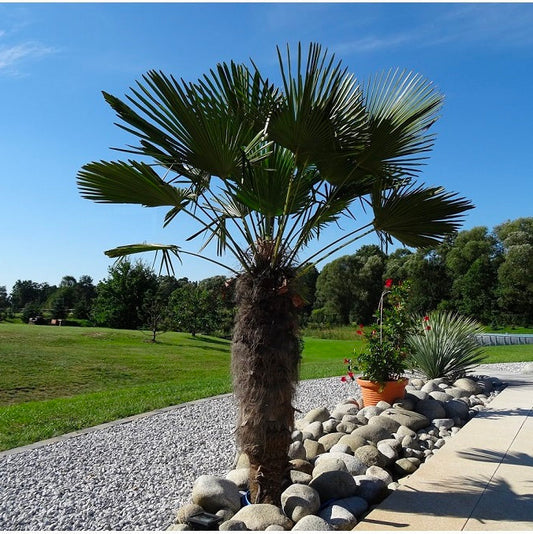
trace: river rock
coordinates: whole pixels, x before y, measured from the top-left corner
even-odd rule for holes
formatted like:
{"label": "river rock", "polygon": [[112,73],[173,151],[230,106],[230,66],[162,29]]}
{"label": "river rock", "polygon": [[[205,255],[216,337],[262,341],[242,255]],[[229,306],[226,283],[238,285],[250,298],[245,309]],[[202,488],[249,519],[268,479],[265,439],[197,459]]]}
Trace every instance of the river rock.
{"label": "river rock", "polygon": [[368,420],[368,425],[373,425],[381,427],[387,430],[391,435],[398,430],[400,424],[392,419],[381,415],[373,416]]}
{"label": "river rock", "polygon": [[317,440],[323,435],[323,429],[322,422],[314,421],[305,426],[302,430],[304,438],[306,434],[310,435],[312,439]]}
{"label": "river rock", "polygon": [[207,475],[201,475],[194,483],[192,493],[192,499],[193,503],[199,505],[206,511],[211,513],[215,513],[222,508],[228,508],[234,511],[240,510],[241,504],[241,497],[239,489],[235,483],[228,479]]}
{"label": "river rock", "polygon": [[458,418],[464,420],[468,418],[469,409],[468,405],[460,400],[455,399],[445,402],[444,406],[447,418],[456,419]]}
{"label": "river rock", "polygon": [[380,441],[391,437],[392,433],[385,428],[377,425],[364,425],[354,430],[351,435],[360,437],[366,440],[374,443],[378,443]]}
{"label": "river rock", "polygon": [[340,432],[336,432],[334,433],[326,434],[318,439],[318,443],[322,444],[326,453],[330,450],[332,446],[336,444],[345,434]]}
{"label": "river rock", "polygon": [[305,484],[307,485],[312,480],[312,476],[308,474],[301,471],[295,470],[290,470],[289,473],[289,477],[291,481],[291,483],[296,484]]}
{"label": "river rock", "polygon": [[338,420],[331,418],[326,421],[322,423],[323,431],[323,433],[328,433],[335,432],[336,430],[337,425],[339,424]]}
{"label": "river rock", "polygon": [[343,460],[337,458],[330,455],[325,454],[318,458],[312,473],[312,477],[314,478],[324,472],[331,471],[344,471],[349,472]]}
{"label": "river rock", "polygon": [[369,466],[366,472],[367,476],[372,478],[381,480],[387,486],[394,481],[390,473],[386,470],[378,466]]}
{"label": "river rock", "polygon": [[327,458],[334,458],[339,459],[343,461],[348,471],[351,475],[355,475],[362,474],[366,471],[367,466],[360,459],[353,455],[344,453],[334,452],[331,452],[321,455],[316,459],[315,464],[316,465],[320,464],[320,462]]}
{"label": "river rock", "polygon": [[298,470],[308,474],[311,474],[313,469],[313,465],[308,461],[299,459],[294,459],[296,460],[290,460],[290,462],[289,463],[292,469]]}
{"label": "river rock", "polygon": [[378,449],[375,445],[366,445],[359,448],[354,452],[354,457],[358,458],[368,467],[372,465],[377,465],[383,467],[387,464],[387,460],[384,456]]}
{"label": "river rock", "polygon": [[306,439],[303,444],[306,452],[306,461],[313,461],[317,456],[326,452],[323,445],[316,440]]}
{"label": "river rock", "polygon": [[418,469],[418,465],[410,459],[404,458],[400,458],[395,462],[394,467],[395,472],[399,477],[403,477],[410,474],[414,473]]}
{"label": "river rock", "polygon": [[383,480],[366,475],[359,475],[354,477],[357,487],[356,495],[366,501],[367,503],[372,504],[379,502],[383,499],[386,493],[387,485]]}
{"label": "river rock", "polygon": [[343,436],[339,441],[338,444],[342,445],[346,445],[350,448],[352,453],[360,447],[368,443],[366,439],[361,436],[358,436],[353,434]]}
{"label": "river rock", "polygon": [[437,380],[429,380],[422,386],[421,391],[428,393],[428,394],[433,391],[441,391],[441,388],[438,386],[441,382]]}
{"label": "river rock", "polygon": [[293,484],[284,491],[281,496],[281,503],[283,512],[292,520],[296,523],[305,516],[315,514],[320,509],[320,496],[316,490],[306,485],[298,484]]}
{"label": "river rock", "polygon": [[455,387],[451,387],[444,391],[455,399],[457,399],[470,396],[469,395],[469,393],[461,388]]}
{"label": "river rock", "polygon": [[430,420],[437,418],[441,418],[445,417],[446,413],[444,407],[439,401],[432,398],[428,398],[418,402],[416,406],[416,411],[421,414]]}
{"label": "river rock", "polygon": [[189,503],[182,506],[177,510],[176,515],[176,522],[179,524],[186,524],[191,517],[199,513],[204,512],[203,508],[197,504],[193,504]]}
{"label": "river rock", "polygon": [[322,518],[316,515],[309,515],[304,517],[297,522],[292,529],[294,531],[329,531],[333,530],[332,526],[326,521]]}
{"label": "river rock", "polygon": [[309,486],[316,490],[319,494],[322,503],[330,499],[341,499],[355,495],[356,489],[356,484],[351,474],[344,471],[329,471],[320,474],[318,477],[312,479]]}
{"label": "river rock", "polygon": [[440,418],[436,419],[432,419],[432,425],[436,427],[440,432],[441,428],[446,430],[450,429],[454,426],[454,422],[453,419],[449,418]]}
{"label": "river rock", "polygon": [[473,380],[469,378],[460,378],[455,381],[453,385],[458,388],[462,389],[470,394],[474,394],[474,395],[478,394],[482,392],[482,388]]}
{"label": "river rock", "polygon": [[429,392],[429,397],[437,401],[441,402],[445,402],[449,400],[453,399],[453,397],[444,391],[434,391],[430,393]]}
{"label": "river rock", "polygon": [[301,459],[306,460],[306,449],[301,441],[293,441],[290,445],[288,451],[288,455],[290,459]]}
{"label": "river rock", "polygon": [[249,482],[250,468],[240,468],[238,469],[234,469],[230,471],[226,474],[226,479],[230,480],[236,484],[239,490],[247,490]]}
{"label": "river rock", "polygon": [[290,530],[293,525],[293,521],[286,516],[279,507],[271,504],[254,504],[243,507],[239,510],[232,519],[236,521],[242,521],[249,530],[264,530],[271,525],[278,525],[285,530]]}
{"label": "river rock", "polygon": [[347,454],[353,454],[353,452],[349,446],[345,444],[336,443],[333,447],[332,446],[329,452],[339,452]]}
{"label": "river rock", "polygon": [[246,531],[248,530],[245,523],[244,522],[232,519],[230,519],[220,524],[218,528],[219,531]]}
{"label": "river rock", "polygon": [[322,423],[326,421],[330,418],[330,414],[329,410],[325,407],[320,407],[311,410],[305,414],[303,419],[309,422],[309,423],[314,422],[318,422]]}
{"label": "river rock", "polygon": [[402,425],[402,426],[406,426],[414,431],[419,430],[428,426],[430,422],[428,418],[423,415],[413,411],[410,411],[399,408],[390,408],[392,409],[385,410],[382,415],[391,418]]}
{"label": "river rock", "polygon": [[318,515],[323,519],[335,530],[352,530],[357,523],[357,517],[344,507],[333,504],[322,509]]}

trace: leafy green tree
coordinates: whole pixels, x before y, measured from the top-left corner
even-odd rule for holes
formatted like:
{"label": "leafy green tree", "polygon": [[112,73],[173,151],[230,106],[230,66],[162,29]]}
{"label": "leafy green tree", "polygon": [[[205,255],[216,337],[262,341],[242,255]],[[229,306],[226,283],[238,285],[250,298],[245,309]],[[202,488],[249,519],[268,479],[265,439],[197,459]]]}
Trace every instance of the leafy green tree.
{"label": "leafy green tree", "polygon": [[89,319],[94,300],[96,297],[96,288],[93,283],[93,279],[88,275],[81,275],[75,286],[76,292],[76,297],[73,309],[73,316],[79,319]]}
{"label": "leafy green tree", "polygon": [[169,303],[173,321],[179,331],[188,332],[193,336],[198,333],[211,334],[215,328],[216,324],[217,308],[212,299],[209,291],[200,287],[198,283],[194,282],[190,282],[172,293]]}
{"label": "leafy green tree", "polygon": [[0,286],[0,321],[5,320],[6,317],[10,308],[10,301],[9,297],[7,293],[6,286]]}
{"label": "leafy green tree", "polygon": [[15,310],[21,310],[27,304],[34,302],[39,302],[40,300],[41,289],[38,283],[30,280],[17,280],[13,286],[11,291],[10,298],[12,305]]}
{"label": "leafy green tree", "polygon": [[533,217],[528,217],[506,222],[496,227],[495,232],[502,244],[504,252],[504,259],[498,269],[498,287],[497,291],[498,299],[498,304],[501,310],[504,321],[525,326],[533,325]]}
{"label": "leafy green tree", "polygon": [[136,329],[143,325],[140,313],[145,298],[148,291],[157,292],[157,277],[152,270],[141,263],[132,264],[128,261],[123,261],[108,269],[109,276],[97,285],[97,293],[92,312],[92,319],[96,325],[125,329]]}
{"label": "leafy green tree", "polygon": [[487,227],[480,226],[457,234],[447,254],[445,260],[447,269],[453,281],[451,293],[451,309],[463,315],[469,316],[487,324],[493,321],[497,312],[496,293],[498,268],[502,260],[501,248],[495,236],[489,233]]}
{"label": "leafy green tree", "polygon": [[379,300],[382,288],[382,280],[386,255],[375,245],[367,245],[362,247],[353,255],[341,257],[325,266],[317,279],[316,293],[317,307],[321,307],[328,322],[347,325],[351,322],[368,323],[371,319]]}
{"label": "leafy green tree", "polygon": [[[250,488],[252,502],[278,503],[288,463],[287,453],[294,420],[293,396],[300,358],[296,280],[313,265],[375,230],[385,242],[396,238],[410,246],[429,246],[459,226],[460,214],[473,206],[467,201],[439,188],[414,184],[423,159],[434,141],[428,129],[439,116],[442,98],[431,84],[418,75],[396,71],[375,78],[364,87],[332,56],[313,43],[306,56],[299,47],[294,57],[288,48],[286,58],[278,48],[281,87],[267,80],[255,65],[221,64],[193,84],[153,70],[146,74],[124,101],[104,92],[105,99],[120,117],[121,127],[138,138],[139,145],[125,149],[139,159],[126,161],[98,161],[85,165],[77,175],[81,196],[97,202],[169,207],[164,225],[183,215],[198,226],[188,241],[204,236],[204,245],[213,242],[220,260],[205,256],[210,261],[224,265],[222,257],[231,256],[227,269],[236,275],[236,318],[232,348],[233,390],[238,403],[237,442],[250,459]],[[138,252],[159,251],[167,267],[173,255],[197,254],[174,245],[143,244],[107,250],[108,257],[118,257]],[[329,224],[343,222],[336,238],[314,253],[305,252]],[[354,210],[363,202],[373,220],[354,229]]]}
{"label": "leafy green tree", "polygon": [[235,316],[235,280],[219,275],[199,281],[199,288],[208,292],[212,309],[211,313],[214,326],[212,333],[221,337],[230,338],[232,333]]}

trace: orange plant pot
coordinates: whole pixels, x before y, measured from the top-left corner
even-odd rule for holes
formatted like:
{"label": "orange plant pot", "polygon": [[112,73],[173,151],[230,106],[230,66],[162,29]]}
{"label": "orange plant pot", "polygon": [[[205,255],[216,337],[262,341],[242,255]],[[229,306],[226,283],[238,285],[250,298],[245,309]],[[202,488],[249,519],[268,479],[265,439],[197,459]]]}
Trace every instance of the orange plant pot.
{"label": "orange plant pot", "polygon": [[384,401],[390,403],[395,400],[404,398],[405,392],[405,388],[409,380],[404,378],[399,380],[386,382],[384,386],[381,384],[374,382],[357,378],[357,382],[361,389],[364,406],[370,406],[375,405],[380,401]]}

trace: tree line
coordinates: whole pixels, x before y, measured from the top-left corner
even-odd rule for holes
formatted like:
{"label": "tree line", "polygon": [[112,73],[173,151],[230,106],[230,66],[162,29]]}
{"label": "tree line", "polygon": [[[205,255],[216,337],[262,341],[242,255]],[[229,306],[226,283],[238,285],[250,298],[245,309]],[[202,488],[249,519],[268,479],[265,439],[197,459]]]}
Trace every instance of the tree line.
{"label": "tree line", "polygon": [[[313,267],[299,280],[298,293],[301,299],[300,318],[302,323],[320,326],[370,322],[386,279],[411,280],[411,290],[408,305],[411,312],[421,314],[434,310],[455,311],[489,325],[511,324],[530,327],[533,321],[533,218],[520,218],[495,227],[493,231],[481,226],[451,235],[435,248],[412,251],[401,247],[388,255],[375,245],[363,246],[354,254],[341,257],[324,266],[320,273]],[[71,276],[64,276],[58,286],[26,280],[17,280],[8,296],[5,286],[0,286],[0,320],[20,312],[23,321],[28,322],[31,318],[43,321],[51,318],[97,326],[148,330],[155,341],[158,332],[171,330],[230,336],[234,318],[234,281],[222,276],[214,276],[198,282],[156,274],[144,264],[125,261],[110,268],[107,278],[95,285],[91,277],[85,274],[77,280]]]}

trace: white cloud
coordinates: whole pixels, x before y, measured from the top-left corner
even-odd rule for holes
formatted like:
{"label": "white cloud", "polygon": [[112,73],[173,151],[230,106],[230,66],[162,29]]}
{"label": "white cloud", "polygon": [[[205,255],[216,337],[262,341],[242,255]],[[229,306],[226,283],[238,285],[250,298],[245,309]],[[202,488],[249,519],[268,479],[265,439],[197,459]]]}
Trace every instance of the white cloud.
{"label": "white cloud", "polygon": [[53,48],[41,45],[42,44],[31,42],[27,42],[20,44],[0,47],[0,73],[18,74],[18,67],[20,63],[29,59],[39,58],[54,52]]}

